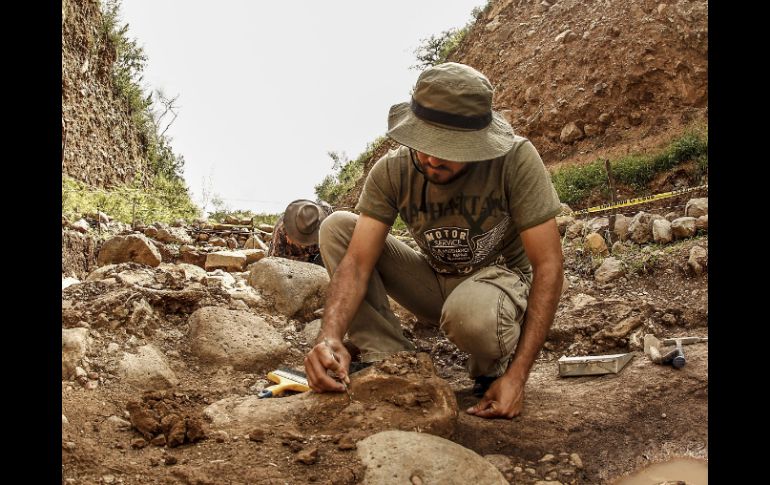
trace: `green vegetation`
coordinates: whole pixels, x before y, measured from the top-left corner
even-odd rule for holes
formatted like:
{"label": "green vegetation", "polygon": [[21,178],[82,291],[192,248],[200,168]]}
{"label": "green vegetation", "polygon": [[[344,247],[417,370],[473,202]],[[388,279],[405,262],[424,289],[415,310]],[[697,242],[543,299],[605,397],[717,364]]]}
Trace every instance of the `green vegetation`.
{"label": "green vegetation", "polygon": [[120,222],[131,223],[135,219],[146,223],[153,222],[161,222],[170,223],[177,219],[190,220],[199,216],[199,209],[192,202],[185,186],[161,176],[155,176],[149,188],[144,188],[141,184],[141,177],[136,177],[134,184],[114,187],[109,190],[93,189],[74,179],[64,176],[62,180],[62,214],[72,221],[85,215],[101,211]]}
{"label": "green vegetation", "polygon": [[225,223],[228,216],[234,217],[239,220],[251,220],[253,225],[266,224],[274,225],[282,214],[256,213],[250,210],[230,210],[224,209],[209,213],[208,219],[221,223]]}
{"label": "green vegetation", "polygon": [[[659,153],[650,155],[633,155],[609,162],[615,183],[631,186],[635,191],[643,191],[651,180],[658,174],[690,161],[696,161],[697,178],[701,179],[708,174],[708,128],[696,127],[690,129],[680,137],[672,141],[669,146]],[[603,160],[596,160],[584,166],[570,166],[559,169],[552,174],[552,181],[561,201],[568,204],[577,203],[598,191],[605,196],[609,195],[605,168]]]}
{"label": "green vegetation", "polygon": [[371,143],[367,144],[365,151],[358,156],[355,160],[348,160],[345,154],[340,154],[336,152],[328,152],[329,157],[333,160],[333,173],[326,176],[321,183],[317,184],[314,188],[316,194],[319,200],[325,201],[333,206],[337,205],[341,199],[348,191],[354,187],[356,182],[363,174],[365,162],[370,159],[387,139],[385,136],[381,136]]}
{"label": "green vegetation", "polygon": [[461,28],[453,28],[445,31],[438,35],[431,35],[429,38],[421,39],[421,45],[413,52],[416,56],[418,63],[412,66],[413,69],[422,70],[446,62],[450,54],[454,52],[468,33],[471,23]]}
{"label": "green vegetation", "polygon": [[[114,49],[115,59],[112,68],[112,83],[115,96],[124,100],[129,110],[132,122],[138,131],[148,164],[149,173],[136,173],[132,183],[104,190],[90,187],[69,177],[64,177],[62,181],[62,214],[74,219],[99,210],[118,220],[128,223],[135,219],[147,222],[171,222],[178,218],[189,220],[199,216],[200,210],[192,201],[183,177],[184,157],[174,153],[170,145],[171,139],[164,134],[176,117],[175,98],[169,99],[160,90],[147,94],[141,83],[147,57],[137,41],[128,37],[128,24],[122,24],[119,14],[120,0],[103,0],[99,3],[102,14],[101,38],[106,42],[106,49]],[[168,121],[163,121],[169,113],[174,116]]]}

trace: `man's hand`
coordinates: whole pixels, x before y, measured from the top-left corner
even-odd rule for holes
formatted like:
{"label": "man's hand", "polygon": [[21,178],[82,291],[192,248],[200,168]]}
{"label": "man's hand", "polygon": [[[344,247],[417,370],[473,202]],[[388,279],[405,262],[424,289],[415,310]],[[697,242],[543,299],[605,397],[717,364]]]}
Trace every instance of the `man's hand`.
{"label": "man's hand", "polygon": [[331,370],[342,380],[347,384],[351,383],[348,374],[351,357],[346,348],[339,339],[328,338],[317,343],[304,359],[304,364],[309,386],[314,392],[325,392],[329,391],[344,392],[345,386],[327,374],[327,370]]}
{"label": "man's hand", "polygon": [[523,406],[524,396],[524,382],[517,379],[512,379],[508,376],[504,375],[493,382],[480,401],[474,406],[468,408],[466,412],[484,418],[505,418],[510,419],[520,414]]}

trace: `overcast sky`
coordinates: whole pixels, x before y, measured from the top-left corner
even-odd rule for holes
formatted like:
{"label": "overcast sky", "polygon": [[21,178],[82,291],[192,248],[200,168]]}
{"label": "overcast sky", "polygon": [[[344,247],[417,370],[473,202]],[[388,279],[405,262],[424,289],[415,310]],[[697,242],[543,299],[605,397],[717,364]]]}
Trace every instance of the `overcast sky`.
{"label": "overcast sky", "polygon": [[314,188],[332,169],[328,151],[344,152],[354,160],[370,142],[386,132],[388,107],[407,100],[419,72],[408,67],[416,63],[414,52],[424,38],[470,22],[472,7],[485,5],[485,0],[292,1],[280,2],[233,0],[122,0],[121,19],[129,24],[129,36],[136,38],[149,57],[143,81],[152,89],[160,88],[169,96],[178,95],[179,116],[166,134],[171,136],[173,149],[185,157],[184,177],[198,205],[205,184],[224,199],[229,208],[278,213],[294,198],[315,199]]}

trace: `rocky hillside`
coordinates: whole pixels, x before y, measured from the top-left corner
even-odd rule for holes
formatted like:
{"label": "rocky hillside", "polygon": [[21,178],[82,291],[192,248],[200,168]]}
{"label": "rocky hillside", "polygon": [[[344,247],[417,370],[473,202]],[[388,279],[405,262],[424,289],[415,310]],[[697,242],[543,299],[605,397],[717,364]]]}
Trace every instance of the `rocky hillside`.
{"label": "rocky hillside", "polygon": [[98,0],[62,0],[62,123],[63,149],[62,174],[96,187],[109,187],[131,181],[137,171],[149,173],[144,154],[144,143],[131,118],[131,111],[125,100],[115,94],[111,75],[116,56],[116,47],[105,33]]}
{"label": "rocky hillside", "polygon": [[594,1],[576,0],[547,1],[527,0],[495,0],[475,24],[450,60],[466,63],[485,73],[496,87],[494,106],[507,116],[516,132],[531,139],[546,163],[573,162],[642,151],[678,134],[693,121],[708,121],[708,1],[615,0]]}
{"label": "rocky hillside", "polygon": [[[487,75],[495,87],[494,108],[507,117],[515,132],[532,140],[547,165],[584,163],[601,158],[615,159],[631,153],[646,153],[666,143],[694,124],[708,124],[708,1],[612,0],[491,0],[448,60],[468,64]],[[355,205],[362,186],[361,180],[338,205],[351,207]],[[395,143],[389,141],[365,164],[364,173]]]}

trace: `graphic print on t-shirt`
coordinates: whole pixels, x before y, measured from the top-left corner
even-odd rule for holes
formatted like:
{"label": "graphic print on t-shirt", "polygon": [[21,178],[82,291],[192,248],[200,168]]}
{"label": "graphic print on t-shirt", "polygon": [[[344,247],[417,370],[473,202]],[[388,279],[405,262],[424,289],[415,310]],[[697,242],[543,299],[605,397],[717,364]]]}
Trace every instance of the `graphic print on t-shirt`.
{"label": "graphic print on t-shirt", "polygon": [[434,259],[442,263],[450,265],[456,265],[459,272],[471,272],[475,266],[484,261],[487,257],[500,243],[510,222],[510,217],[506,216],[490,230],[469,239],[470,229],[451,226],[435,228],[424,231],[422,235],[425,247]]}

